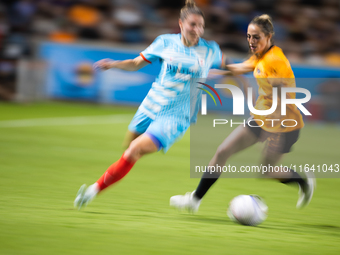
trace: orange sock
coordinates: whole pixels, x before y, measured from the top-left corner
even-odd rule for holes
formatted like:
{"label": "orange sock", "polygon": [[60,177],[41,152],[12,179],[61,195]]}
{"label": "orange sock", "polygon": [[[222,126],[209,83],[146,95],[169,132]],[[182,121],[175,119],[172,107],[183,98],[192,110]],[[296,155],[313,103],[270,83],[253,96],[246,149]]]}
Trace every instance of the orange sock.
{"label": "orange sock", "polygon": [[109,167],[106,171],[97,181],[100,191],[104,190],[104,189],[120,180],[121,179],[130,171],[135,163],[136,162],[128,162],[124,157],[124,153],[121,158]]}

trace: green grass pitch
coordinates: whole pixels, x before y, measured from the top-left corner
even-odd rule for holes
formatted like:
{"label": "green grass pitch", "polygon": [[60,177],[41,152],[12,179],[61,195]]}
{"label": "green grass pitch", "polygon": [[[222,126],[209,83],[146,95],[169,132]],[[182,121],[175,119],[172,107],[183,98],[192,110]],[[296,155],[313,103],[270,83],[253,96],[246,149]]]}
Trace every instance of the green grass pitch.
{"label": "green grass pitch", "polygon": [[[127,126],[136,108],[55,102],[26,105],[0,103],[0,255],[19,254],[184,254],[340,254],[340,187],[340,178],[319,179],[315,195],[310,205],[302,210],[296,210],[297,189],[272,181],[256,179],[222,179],[209,191],[196,215],[179,212],[169,206],[169,197],[195,189],[199,179],[190,178],[189,170],[190,138],[189,132],[165,154],[159,153],[142,158],[125,179],[101,194],[86,209],[79,211],[73,208],[73,201],[78,188],[84,183],[91,184],[99,178],[107,167],[119,158],[123,151],[121,146]],[[328,125],[321,127],[308,125],[304,128],[302,137],[286,160],[292,162],[310,161],[331,164],[339,163],[339,127]],[[228,219],[226,212],[229,201],[238,194],[257,194],[264,197],[269,207],[269,215],[266,221],[258,227],[248,227],[235,224]],[[248,154],[255,158],[260,156],[259,148],[255,147],[232,158],[232,162],[239,164]],[[77,117],[85,116],[93,123]]]}

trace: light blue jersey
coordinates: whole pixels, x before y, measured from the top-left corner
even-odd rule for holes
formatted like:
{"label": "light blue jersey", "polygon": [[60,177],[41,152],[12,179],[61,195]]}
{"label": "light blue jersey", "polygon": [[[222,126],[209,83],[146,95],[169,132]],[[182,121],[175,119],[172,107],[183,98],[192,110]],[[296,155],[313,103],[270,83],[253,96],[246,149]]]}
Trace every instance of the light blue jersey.
{"label": "light blue jersey", "polygon": [[190,125],[190,121],[195,123],[199,106],[199,101],[201,92],[197,87],[200,85],[196,82],[207,77],[208,73],[211,68],[220,68],[222,64],[222,53],[217,43],[212,41],[208,42],[200,38],[197,46],[185,47],[181,41],[181,34],[167,34],[157,37],[149,47],[140,54],[144,60],[150,63],[157,61],[161,61],[161,70],[147,95],[140,106],[134,118],[129,126],[129,130],[140,134],[145,132],[158,139],[165,152],[171,146],[176,139],[183,135]]}

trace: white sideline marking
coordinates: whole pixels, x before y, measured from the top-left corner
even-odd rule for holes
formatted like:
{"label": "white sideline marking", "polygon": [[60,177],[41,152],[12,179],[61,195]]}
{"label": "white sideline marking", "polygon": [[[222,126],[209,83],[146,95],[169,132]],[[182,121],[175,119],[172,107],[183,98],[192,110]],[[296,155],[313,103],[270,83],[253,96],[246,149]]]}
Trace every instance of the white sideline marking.
{"label": "white sideline marking", "polygon": [[119,114],[117,115],[90,116],[66,117],[46,118],[26,119],[18,120],[0,121],[0,128],[24,127],[43,126],[58,126],[77,125],[108,124],[125,123],[131,120],[133,115],[129,114]]}

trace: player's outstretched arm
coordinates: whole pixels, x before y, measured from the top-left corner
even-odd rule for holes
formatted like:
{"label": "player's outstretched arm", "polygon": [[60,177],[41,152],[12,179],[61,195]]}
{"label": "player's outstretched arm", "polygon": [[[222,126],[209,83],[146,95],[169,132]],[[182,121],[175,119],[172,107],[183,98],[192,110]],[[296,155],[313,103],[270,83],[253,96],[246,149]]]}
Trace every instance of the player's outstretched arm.
{"label": "player's outstretched arm", "polygon": [[209,78],[213,78],[217,77],[221,75],[231,75],[236,76],[241,75],[245,73],[251,72],[254,70],[254,66],[250,64],[243,62],[244,63],[232,64],[228,64],[224,66],[224,70],[214,69],[212,69],[209,73],[208,79]]}
{"label": "player's outstretched arm", "polygon": [[226,69],[230,71],[233,75],[240,75],[245,73],[252,72],[254,69],[254,65],[243,62],[243,63],[234,64],[230,64],[226,65]]}
{"label": "player's outstretched arm", "polygon": [[116,61],[109,59],[103,59],[98,61],[94,64],[94,68],[97,69],[107,70],[113,68],[115,68],[127,71],[136,71],[142,68],[148,64],[141,56],[139,56],[134,59],[130,59],[121,61]]}

